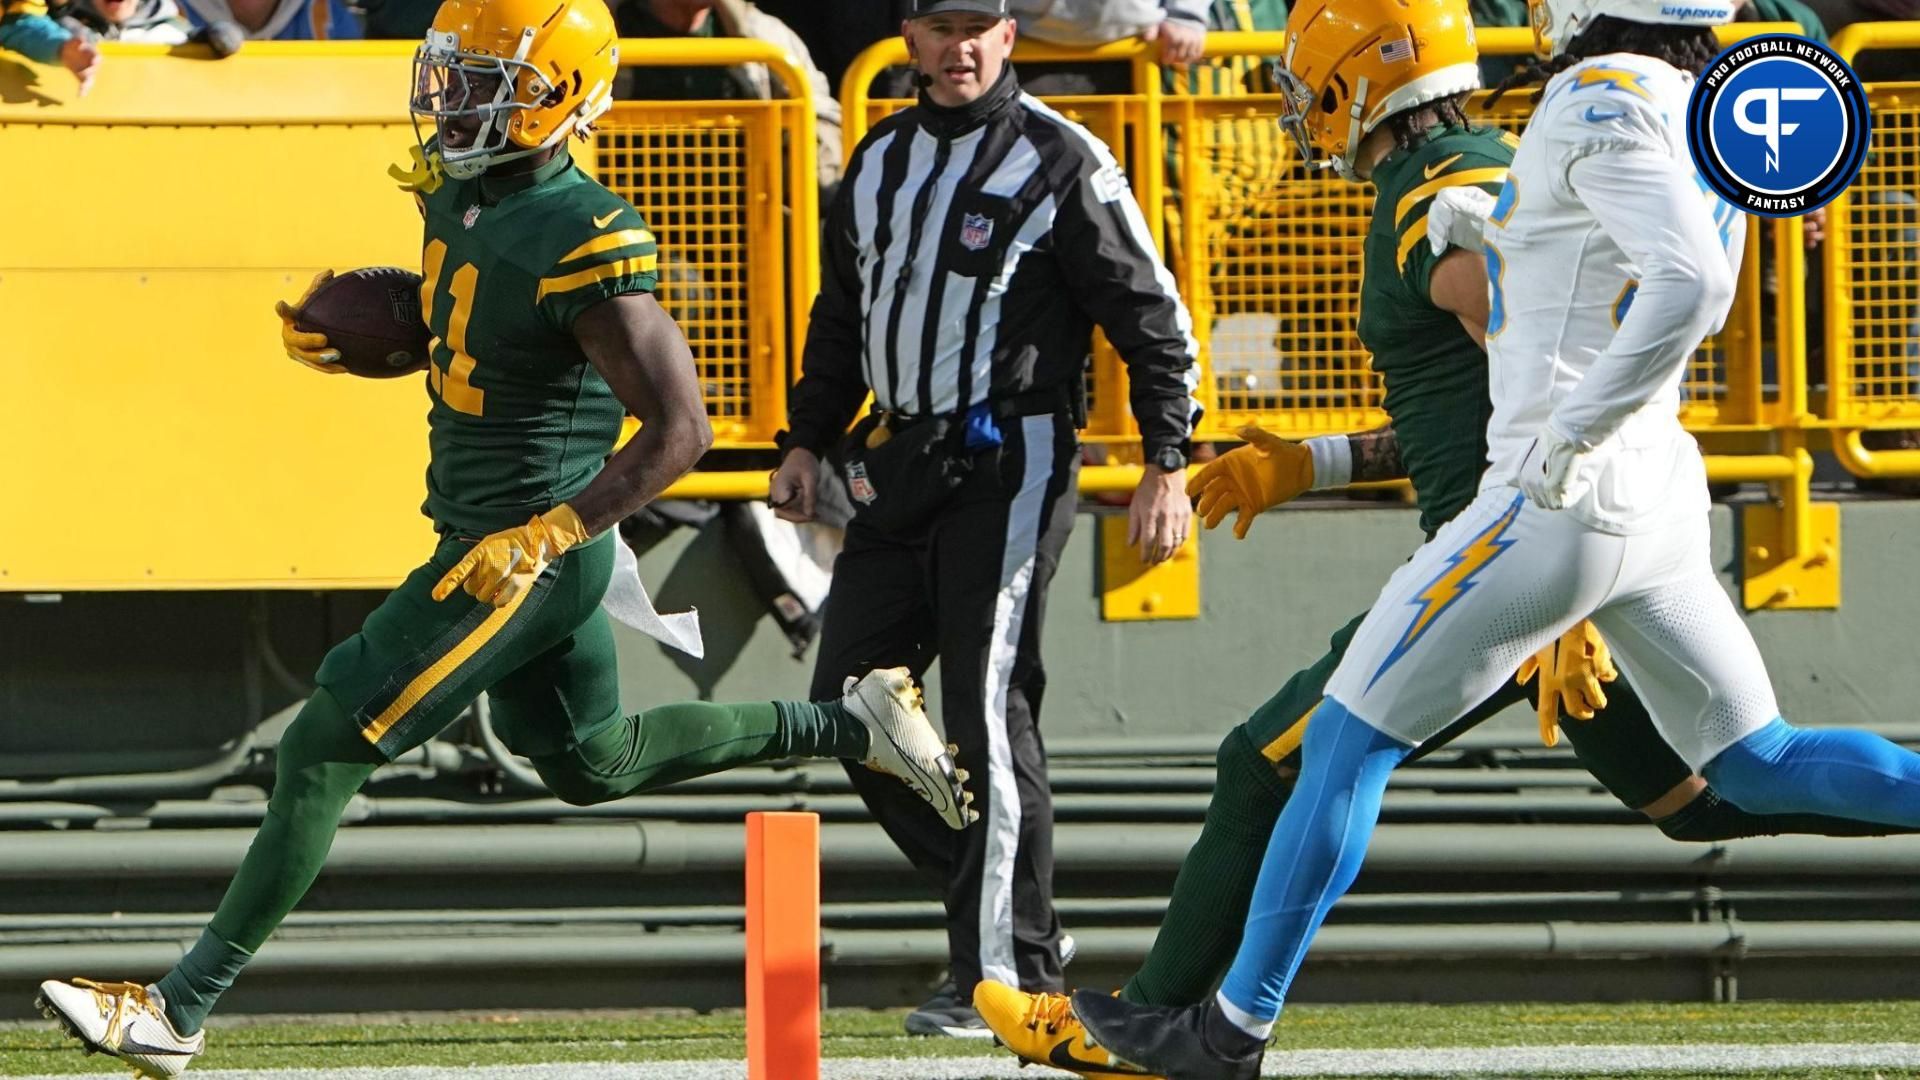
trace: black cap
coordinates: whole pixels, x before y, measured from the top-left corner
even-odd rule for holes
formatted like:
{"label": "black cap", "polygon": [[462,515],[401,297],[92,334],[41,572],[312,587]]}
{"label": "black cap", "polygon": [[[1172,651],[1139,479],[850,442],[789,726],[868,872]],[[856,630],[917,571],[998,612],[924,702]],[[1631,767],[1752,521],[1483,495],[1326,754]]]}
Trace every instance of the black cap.
{"label": "black cap", "polygon": [[962,13],[981,14],[999,18],[1009,17],[1008,0],[915,0],[910,18],[914,19],[941,13]]}

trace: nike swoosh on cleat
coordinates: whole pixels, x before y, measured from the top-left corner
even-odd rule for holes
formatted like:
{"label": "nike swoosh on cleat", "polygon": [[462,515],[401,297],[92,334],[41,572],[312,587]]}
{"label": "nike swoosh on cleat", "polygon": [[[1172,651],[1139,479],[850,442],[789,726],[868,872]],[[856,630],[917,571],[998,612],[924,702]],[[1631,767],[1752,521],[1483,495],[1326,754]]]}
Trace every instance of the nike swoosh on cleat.
{"label": "nike swoosh on cleat", "polygon": [[171,1057],[192,1056],[193,1052],[177,1048],[161,1048],[140,1043],[124,1036],[115,1053]]}
{"label": "nike swoosh on cleat", "polygon": [[1074,1039],[1070,1037],[1055,1044],[1049,1054],[1048,1063],[1057,1067],[1077,1072],[1116,1076],[1142,1076],[1137,1070],[1125,1069],[1106,1063],[1087,1060],[1075,1056],[1070,1048]]}

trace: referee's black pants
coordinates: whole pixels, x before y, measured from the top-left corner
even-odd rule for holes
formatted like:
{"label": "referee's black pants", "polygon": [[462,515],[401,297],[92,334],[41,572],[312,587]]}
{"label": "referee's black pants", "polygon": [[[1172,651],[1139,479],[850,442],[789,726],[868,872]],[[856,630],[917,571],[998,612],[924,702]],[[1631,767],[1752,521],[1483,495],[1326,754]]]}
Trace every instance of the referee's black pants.
{"label": "referee's black pants", "polygon": [[925,527],[910,535],[882,534],[854,515],[834,569],[810,697],[836,700],[845,678],[877,667],[908,666],[918,678],[937,657],[941,663],[939,717],[969,779],[981,820],[957,833],[899,781],[849,762],[851,781],[879,822],[913,863],[943,883],[952,974],[964,1001],[983,977],[1035,990],[1062,990],[1058,921],[1053,902],[1052,810],[1043,745],[1037,726],[1046,679],[1039,652],[1046,593],[1072,525],[1077,498],[1077,436],[1069,417],[1049,414],[1000,420],[1003,446],[976,456],[972,470]]}

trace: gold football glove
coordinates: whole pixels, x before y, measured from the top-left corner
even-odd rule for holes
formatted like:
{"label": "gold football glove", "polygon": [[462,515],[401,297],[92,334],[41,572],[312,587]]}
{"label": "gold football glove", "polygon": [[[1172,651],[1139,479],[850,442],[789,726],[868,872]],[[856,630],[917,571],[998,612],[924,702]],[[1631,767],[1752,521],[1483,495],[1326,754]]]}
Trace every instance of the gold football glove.
{"label": "gold football glove", "polygon": [[1547,747],[1557,746],[1559,738],[1558,722],[1562,709],[1569,716],[1584,721],[1592,719],[1608,702],[1601,684],[1614,681],[1618,676],[1605,641],[1590,621],[1584,620],[1522,663],[1516,675],[1516,683],[1524,684],[1540,674],[1537,712],[1542,740]]}
{"label": "gold football glove", "polygon": [[275,309],[283,324],[281,335],[288,356],[307,367],[328,374],[342,374],[346,369],[339,362],[341,357],[339,351],[330,347],[324,334],[297,330],[296,321],[313,295],[334,276],[330,269],[319,272],[297,302],[291,305],[283,301],[276,302]]}
{"label": "gold football glove", "polygon": [[1214,529],[1230,512],[1237,512],[1234,532],[1236,539],[1244,539],[1256,516],[1309,490],[1315,481],[1312,454],[1306,447],[1249,425],[1237,432],[1247,442],[1205,464],[1188,480],[1187,495],[1198,498],[1197,511],[1207,529]]}
{"label": "gold football glove", "polygon": [[479,541],[462,560],[443,576],[432,592],[435,601],[445,600],[458,585],[477,599],[504,607],[532,585],[546,567],[564,552],[587,537],[586,529],[575,511],[564,502],[545,513],[534,517],[525,525],[496,532]]}

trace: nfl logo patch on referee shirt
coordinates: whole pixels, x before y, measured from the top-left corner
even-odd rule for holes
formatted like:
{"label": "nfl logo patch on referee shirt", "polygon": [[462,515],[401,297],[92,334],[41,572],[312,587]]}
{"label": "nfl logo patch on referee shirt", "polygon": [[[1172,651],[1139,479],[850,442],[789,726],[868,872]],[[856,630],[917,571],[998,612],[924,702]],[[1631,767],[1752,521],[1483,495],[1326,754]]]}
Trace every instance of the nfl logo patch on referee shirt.
{"label": "nfl logo patch on referee shirt", "polygon": [[992,219],[982,214],[967,213],[963,217],[959,237],[960,245],[970,251],[978,251],[984,249],[990,241],[993,225]]}
{"label": "nfl logo patch on referee shirt", "polygon": [[864,462],[849,462],[844,466],[850,495],[864,506],[873,503],[877,497],[877,493],[869,477]]}

